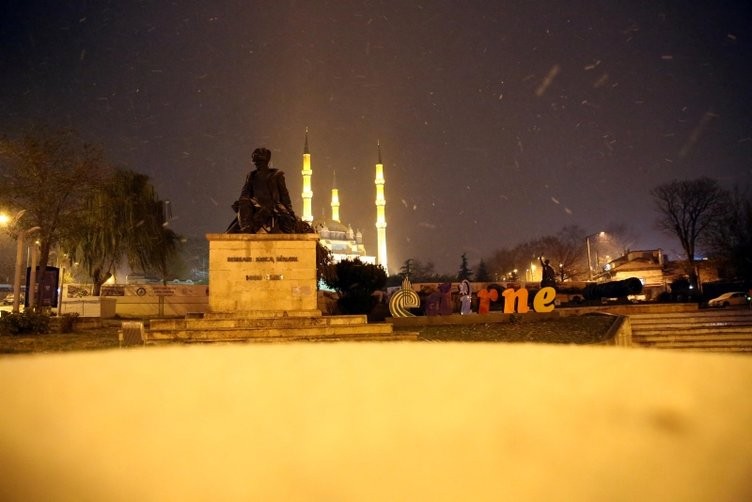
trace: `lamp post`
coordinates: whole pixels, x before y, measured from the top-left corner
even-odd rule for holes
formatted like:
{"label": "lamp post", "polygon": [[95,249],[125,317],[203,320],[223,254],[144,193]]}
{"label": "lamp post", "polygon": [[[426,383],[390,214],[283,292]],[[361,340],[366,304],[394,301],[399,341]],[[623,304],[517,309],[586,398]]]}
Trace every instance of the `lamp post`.
{"label": "lamp post", "polygon": [[[17,244],[13,288],[13,296],[12,313],[18,313],[20,309],[19,305],[20,301],[20,287],[23,262],[23,256],[24,240],[33,232],[40,230],[39,225],[26,230],[19,230],[16,237]],[[15,228],[18,222],[24,214],[26,210],[21,210],[12,218],[5,214],[0,214],[0,225],[5,226],[13,225]],[[36,272],[34,263],[32,263],[31,276],[30,282],[34,285]],[[32,261],[35,261],[36,256],[34,254],[34,250],[32,250]],[[33,294],[33,285],[32,287],[32,296]]]}
{"label": "lamp post", "polygon": [[605,235],[605,231],[601,231],[585,236],[587,255],[589,275],[589,280],[593,281],[593,271],[591,254],[590,239],[592,237],[597,237],[595,236],[601,237]]}
{"label": "lamp post", "polygon": [[[23,261],[23,246],[25,238],[32,233],[40,229],[38,226],[24,231],[19,231],[17,239],[17,247],[13,292],[14,296],[12,310],[13,313],[18,313],[20,309],[19,307],[20,295],[20,286]],[[34,292],[35,278],[35,271],[36,265],[32,262],[31,269],[32,277],[30,281],[31,285],[27,285],[27,290],[26,294],[29,294],[28,289],[31,289],[30,305],[33,305],[32,300]]]}

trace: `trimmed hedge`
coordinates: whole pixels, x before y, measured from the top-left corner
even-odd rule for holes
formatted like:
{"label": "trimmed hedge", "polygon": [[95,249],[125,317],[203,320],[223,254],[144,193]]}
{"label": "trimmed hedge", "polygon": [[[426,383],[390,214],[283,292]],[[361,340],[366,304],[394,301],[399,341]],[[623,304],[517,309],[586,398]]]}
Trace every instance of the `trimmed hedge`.
{"label": "trimmed hedge", "polygon": [[8,313],[4,312],[0,319],[0,334],[5,335],[34,334],[43,334],[49,332],[50,316],[45,314],[28,311],[21,313]]}

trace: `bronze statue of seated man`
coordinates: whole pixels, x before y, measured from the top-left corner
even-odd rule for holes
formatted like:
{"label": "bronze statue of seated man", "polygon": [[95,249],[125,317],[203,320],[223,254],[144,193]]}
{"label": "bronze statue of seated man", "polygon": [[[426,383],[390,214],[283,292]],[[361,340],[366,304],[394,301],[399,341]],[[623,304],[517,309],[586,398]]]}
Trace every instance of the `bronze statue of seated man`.
{"label": "bronze statue of seated man", "polygon": [[227,229],[227,233],[295,233],[300,231],[301,223],[294,214],[290,197],[286,185],[283,171],[270,167],[271,151],[263,147],[255,149],[252,155],[252,161],[255,167],[247,176],[239,198],[231,207],[236,213],[236,217]]}

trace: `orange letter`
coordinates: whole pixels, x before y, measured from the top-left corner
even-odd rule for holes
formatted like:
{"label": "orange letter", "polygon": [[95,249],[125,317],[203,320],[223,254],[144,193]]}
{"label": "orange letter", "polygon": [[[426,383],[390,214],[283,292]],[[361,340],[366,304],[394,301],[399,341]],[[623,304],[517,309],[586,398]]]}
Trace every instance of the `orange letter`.
{"label": "orange letter", "polygon": [[517,309],[518,313],[527,313],[529,310],[527,303],[528,297],[528,292],[524,287],[515,292],[513,288],[508,288],[501,294],[505,297],[504,313],[515,313],[515,300],[517,303]]}
{"label": "orange letter", "polygon": [[533,301],[533,305],[535,312],[550,312],[554,310],[554,303],[556,295],[556,292],[554,288],[549,286],[541,288],[535,296]]}

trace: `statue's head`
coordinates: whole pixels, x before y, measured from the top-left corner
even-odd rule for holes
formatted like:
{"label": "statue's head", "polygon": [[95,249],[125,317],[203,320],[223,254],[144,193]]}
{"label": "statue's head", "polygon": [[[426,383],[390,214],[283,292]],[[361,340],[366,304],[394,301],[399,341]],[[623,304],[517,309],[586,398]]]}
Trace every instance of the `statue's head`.
{"label": "statue's head", "polygon": [[271,156],[271,152],[268,148],[261,147],[254,150],[252,154],[252,162],[256,165],[266,165],[270,162]]}

